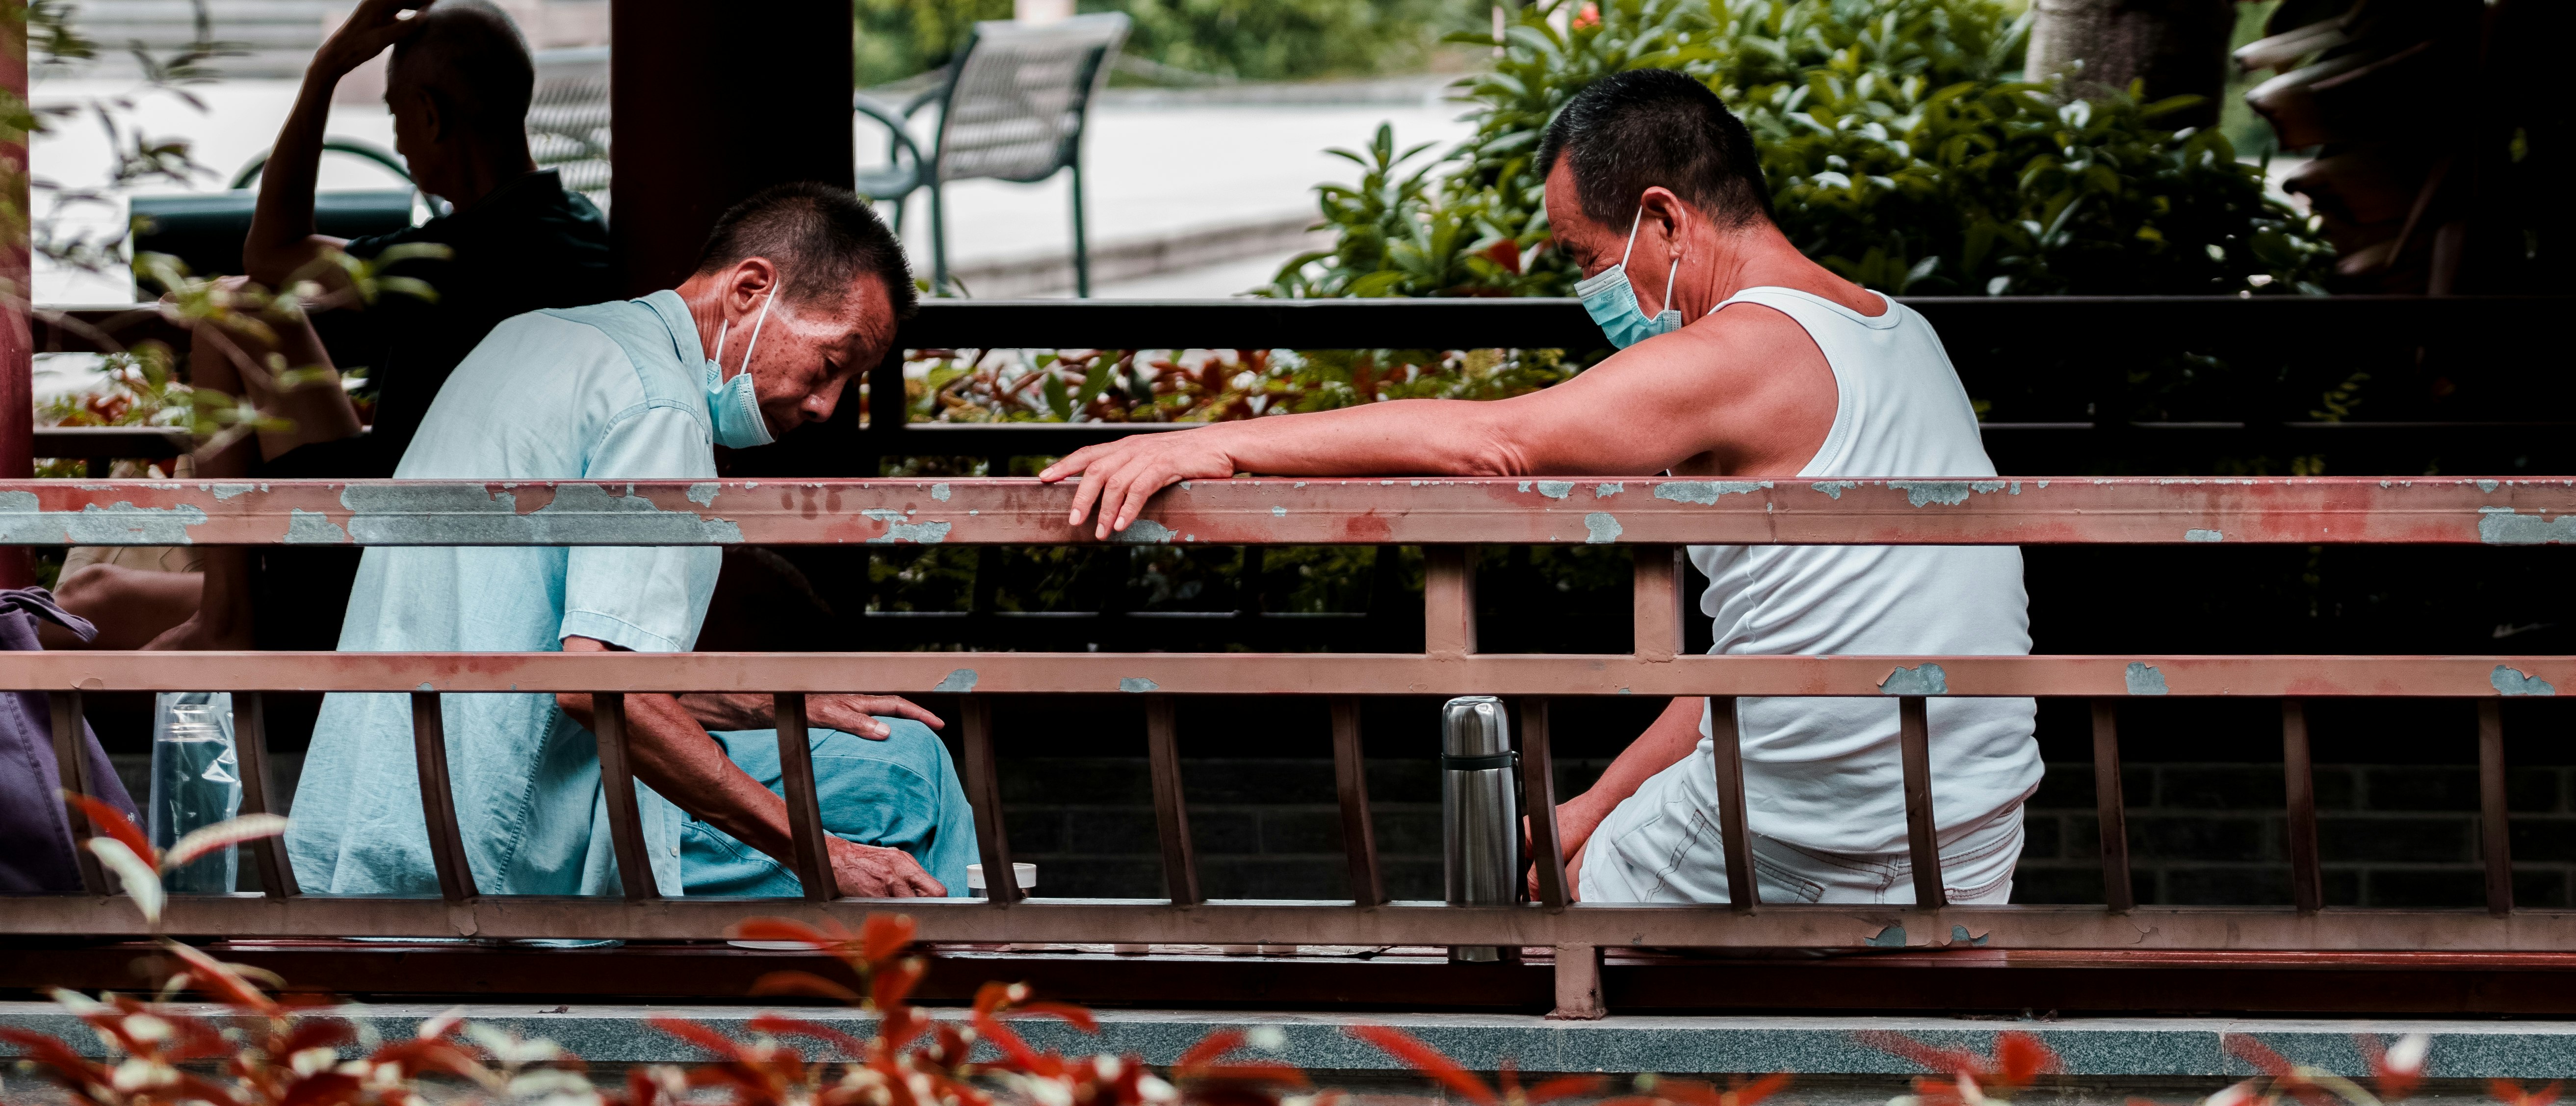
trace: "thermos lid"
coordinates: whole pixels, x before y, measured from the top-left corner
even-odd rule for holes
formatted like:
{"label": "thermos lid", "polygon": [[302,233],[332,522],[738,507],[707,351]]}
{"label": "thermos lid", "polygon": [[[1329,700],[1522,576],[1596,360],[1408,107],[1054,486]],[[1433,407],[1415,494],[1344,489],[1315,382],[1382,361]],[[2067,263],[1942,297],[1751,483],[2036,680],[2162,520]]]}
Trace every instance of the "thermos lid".
{"label": "thermos lid", "polygon": [[1448,756],[1493,756],[1507,753],[1510,748],[1507,708],[1498,697],[1481,695],[1453,698],[1444,705],[1442,715],[1442,752]]}

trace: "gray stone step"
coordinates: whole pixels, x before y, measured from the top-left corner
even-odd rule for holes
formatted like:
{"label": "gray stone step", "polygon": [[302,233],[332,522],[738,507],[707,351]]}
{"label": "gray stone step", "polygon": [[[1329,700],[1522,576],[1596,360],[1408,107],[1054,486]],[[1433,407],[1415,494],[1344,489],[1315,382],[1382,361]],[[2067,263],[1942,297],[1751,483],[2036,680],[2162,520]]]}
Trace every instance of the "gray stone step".
{"label": "gray stone step", "polygon": [[[2113,1018],[2006,1021],[1939,1017],[1621,1016],[1586,1022],[1502,1014],[1296,1014],[1102,1009],[1097,1037],[1044,1018],[1013,1023],[1032,1045],[1074,1053],[1132,1054],[1161,1067],[1213,1029],[1268,1027],[1273,1049],[1240,1054],[1286,1061],[1335,1083],[1375,1083],[1407,1073],[1394,1059],[1346,1034],[1354,1024],[1392,1025],[1414,1034],[1471,1070],[1493,1072],[1508,1063],[1528,1073],[1585,1072],[1705,1076],[1717,1073],[1790,1073],[1807,1092],[1791,1099],[1881,1101],[1926,1069],[1869,1042],[1890,1035],[1991,1057],[2000,1032],[2027,1031],[2058,1054],[2063,1067],[2051,1098],[2087,1099],[2086,1090],[2110,1085],[2204,1094],[2259,1072],[2227,1045],[2229,1037],[2246,1036],[2290,1061],[2355,1079],[2370,1075],[2360,1036],[2392,1044],[2398,1035],[2421,1032],[2432,1038],[2425,1071],[2433,1098],[2475,1095],[2487,1079],[2542,1080],[2576,1077],[2576,1022],[2218,1018]],[[758,1006],[473,1005],[460,1008],[467,1019],[557,1042],[599,1068],[712,1059],[645,1024],[649,1017],[683,1017],[745,1041]],[[99,1049],[97,1036],[50,1003],[0,1003],[0,1025],[54,1034],[89,1054]],[[384,1004],[330,1009],[390,1040],[411,1036],[416,1025],[449,1009],[445,1004]],[[873,1019],[855,1010],[806,1008],[793,1013],[865,1037]],[[816,1059],[843,1059],[826,1042],[795,1042]],[[934,1010],[944,1020],[963,1012]]]}

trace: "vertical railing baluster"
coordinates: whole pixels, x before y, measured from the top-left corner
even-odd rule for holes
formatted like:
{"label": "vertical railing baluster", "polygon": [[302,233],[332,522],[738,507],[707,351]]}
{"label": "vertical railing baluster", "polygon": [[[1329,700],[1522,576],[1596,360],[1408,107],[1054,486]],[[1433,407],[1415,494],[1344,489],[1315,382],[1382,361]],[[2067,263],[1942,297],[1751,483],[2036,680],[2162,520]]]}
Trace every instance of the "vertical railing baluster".
{"label": "vertical railing baluster", "polygon": [[2299,912],[2314,913],[2322,909],[2323,901],[2310,740],[2302,699],[2283,699],[2282,718],[2288,844],[2293,898]]}
{"label": "vertical railing baluster", "polygon": [[[803,898],[812,902],[826,902],[840,897],[832,867],[819,808],[806,710],[806,696],[801,693],[783,693],[773,696],[773,714],[793,856]],[[964,888],[950,889],[952,895],[963,895]]]}
{"label": "vertical railing baluster", "polygon": [[2125,826],[2125,806],[2114,701],[2106,698],[2092,700],[2094,770],[2097,795],[2099,849],[2108,910],[2117,913],[2131,912],[2136,906]]}
{"label": "vertical railing baluster", "polygon": [[1360,906],[1381,906],[1388,901],[1379,868],[1366,786],[1359,702],[1356,696],[1336,696],[1329,701],[1338,799],[1352,899]]}
{"label": "vertical railing baluster", "polygon": [[414,692],[410,694],[420,792],[427,833],[442,898],[449,902],[461,902],[479,895],[462,840],[449,770],[440,697],[437,692]]}
{"label": "vertical railing baluster", "polygon": [[629,756],[628,731],[624,699],[622,693],[596,693],[592,694],[593,730],[613,853],[618,868],[621,890],[626,900],[639,901],[659,898],[648,848],[643,838],[636,787]]}
{"label": "vertical railing baluster", "polygon": [[1568,903],[1564,860],[1556,817],[1556,804],[1549,736],[1549,699],[1535,696],[1520,700],[1522,786],[1531,862],[1535,867],[1539,903],[1550,908],[1561,908]]}
{"label": "vertical railing baluster", "polygon": [[1198,883],[1178,757],[1174,702],[1167,696],[1148,696],[1146,707],[1150,768],[1158,833],[1168,896],[1174,905],[1191,906],[1204,902]]}
{"label": "vertical railing baluster", "polygon": [[[1562,909],[1571,901],[1556,811],[1550,736],[1550,700],[1535,696],[1520,699],[1520,765],[1531,862],[1535,867],[1538,903],[1546,909]],[[1607,1015],[1602,995],[1600,947],[1584,943],[1558,942],[1553,947],[1552,979],[1556,1002],[1548,1017],[1553,1020],[1596,1020]]]}
{"label": "vertical railing baluster", "polygon": [[[1005,906],[1022,899],[1006,838],[1002,794],[992,745],[990,700],[974,695],[962,696],[960,706],[967,788],[973,812],[988,900]],[[952,889],[952,895],[962,895],[965,889]]]}
{"label": "vertical railing baluster", "polygon": [[[241,813],[277,813],[273,799],[265,738],[264,695],[258,692],[234,693],[236,754],[242,789]],[[281,837],[273,835],[252,840],[250,846],[266,897],[276,899],[292,898],[300,893]]]}
{"label": "vertical railing baluster", "polygon": [[1928,702],[1924,696],[1905,696],[1900,699],[1900,748],[1910,858],[1917,907],[1935,909],[1948,906],[1937,837],[1928,744]]}
{"label": "vertical railing baluster", "polygon": [[[75,690],[48,692],[52,743],[57,762],[58,785],[62,791],[87,795],[96,793],[88,777],[87,743],[84,739],[82,692]],[[99,896],[108,893],[107,876],[96,857],[86,845],[94,830],[84,813],[66,801],[61,803],[73,836],[75,859],[86,892]]]}
{"label": "vertical railing baluster", "polygon": [[2500,701],[2490,698],[2478,700],[2478,754],[2479,758],[2482,859],[2485,867],[2487,905],[2491,914],[2500,917],[2512,914],[2514,896],[2509,843],[2509,803]]}
{"label": "vertical railing baluster", "polygon": [[1736,698],[1730,696],[1714,696],[1707,699],[1717,791],[1720,799],[1719,823],[1722,853],[1728,880],[1730,909],[1740,912],[1751,911],[1761,903],[1758,882],[1752,861],[1752,848],[1746,804]]}
{"label": "vertical railing baluster", "polygon": [[1633,616],[1635,656],[1643,660],[1668,660],[1683,651],[1685,598],[1683,593],[1682,546],[1640,545],[1633,551]]}
{"label": "vertical railing baluster", "polygon": [[1425,566],[1424,613],[1425,653],[1435,655],[1467,655],[1477,651],[1475,575],[1477,549],[1473,546],[1445,545],[1424,547]]}

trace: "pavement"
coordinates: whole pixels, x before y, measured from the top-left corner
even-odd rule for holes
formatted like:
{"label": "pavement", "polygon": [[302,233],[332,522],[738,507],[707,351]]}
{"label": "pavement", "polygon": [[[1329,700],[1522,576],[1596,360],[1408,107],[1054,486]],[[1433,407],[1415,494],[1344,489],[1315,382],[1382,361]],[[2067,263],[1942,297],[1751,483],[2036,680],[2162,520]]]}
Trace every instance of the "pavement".
{"label": "pavement", "polygon": [[[2057,1054],[2060,1064],[2045,1099],[2100,1099],[2087,1091],[2109,1086],[2166,1097],[2198,1097],[2260,1072],[2227,1043],[2246,1036],[2290,1061],[2346,1077],[2367,1078],[2370,1070],[2365,1034],[2385,1046],[2412,1032],[2430,1037],[2424,1072],[2434,1099],[2476,1098],[2487,1079],[2544,1080],[2576,1076],[2576,1023],[2557,1021],[2340,1020],[2278,1018],[2079,1018],[2017,1021],[1944,1017],[1618,1015],[1595,1021],[1553,1021],[1531,1014],[1282,1013],[1104,1009],[1097,1011],[1099,1034],[1086,1036],[1051,1018],[1017,1021],[1018,1030],[1038,1049],[1134,1056],[1164,1066],[1210,1031],[1235,1027],[1253,1032],[1249,1058],[1280,1060],[1328,1078],[1325,1085],[1373,1084],[1410,1074],[1391,1056],[1348,1035],[1356,1024],[1389,1025],[1411,1033],[1472,1071],[1493,1072],[1509,1065],[1531,1073],[1594,1072],[1613,1074],[1789,1073],[1795,1077],[1793,1101],[1882,1102],[1925,1068],[1884,1046],[1899,1039],[1991,1057],[2001,1031],[2028,1032]],[[411,1036],[415,1025],[453,1009],[475,1022],[558,1043],[596,1066],[701,1061],[711,1058],[644,1024],[651,1017],[685,1018],[742,1040],[760,1007],[743,1005],[445,1004],[390,1003],[329,1009],[389,1040]],[[95,1055],[98,1037],[50,1003],[0,1003],[0,1026],[49,1033]],[[865,1037],[874,1018],[855,1010],[807,1007],[793,1014]],[[812,1041],[815,1059],[842,1059],[828,1042]],[[933,1009],[936,1017],[958,1019],[962,1011]]]}
{"label": "pavement", "polygon": [[[1266,281],[1282,262],[1308,247],[1318,181],[1355,181],[1358,167],[1324,151],[1365,146],[1381,122],[1392,122],[1399,142],[1453,142],[1469,133],[1459,106],[1438,101],[1440,79],[1423,77],[1342,85],[1260,86],[1110,95],[1093,110],[1087,141],[1087,198],[1097,297],[1162,298],[1232,295]],[[947,197],[950,259],[975,295],[1069,294],[1070,178],[1031,185],[980,180],[951,183]],[[238,167],[269,146],[295,95],[294,81],[245,79],[194,87],[204,111],[162,92],[137,99],[133,119],[143,134],[191,139],[196,159],[213,170],[192,189],[162,183],[133,189],[138,194],[220,189]],[[105,182],[110,144],[93,119],[73,117],[33,143],[35,175],[76,188]],[[35,299],[45,303],[120,302],[132,294],[124,280],[39,267]],[[377,104],[335,105],[328,132],[391,148],[391,119]],[[130,81],[38,79],[31,98],[41,107],[133,92]],[[325,158],[324,188],[382,188],[389,174],[356,158]],[[927,196],[916,196],[903,228],[918,271],[928,272]],[[864,163],[882,156],[885,136],[874,122],[854,121],[854,137]],[[124,218],[118,209],[87,207],[65,225],[111,232]]]}

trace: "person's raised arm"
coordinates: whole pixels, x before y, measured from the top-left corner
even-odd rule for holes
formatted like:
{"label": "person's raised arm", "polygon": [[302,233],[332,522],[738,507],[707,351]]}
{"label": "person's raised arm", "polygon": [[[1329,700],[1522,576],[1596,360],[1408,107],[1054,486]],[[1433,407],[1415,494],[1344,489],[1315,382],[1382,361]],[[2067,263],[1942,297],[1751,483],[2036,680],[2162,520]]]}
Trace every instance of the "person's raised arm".
{"label": "person's raised arm", "polygon": [[1802,353],[1822,368],[1822,358],[1795,322],[1768,310],[1740,319],[1716,319],[1637,345],[1550,389],[1497,401],[1396,400],[1334,411],[1227,422],[1178,433],[1138,435],[1080,449],[1041,472],[1042,481],[1082,476],[1069,519],[1077,527],[1097,504],[1100,539],[1133,523],[1152,494],[1183,479],[1222,479],[1236,474],[1510,476],[1651,475],[1703,457],[1715,473],[1766,472],[1783,464],[1793,473],[1823,438],[1832,416],[1830,370],[1821,374],[1827,400],[1819,407],[1797,389],[1817,386],[1816,374],[1774,371],[1785,357]]}
{"label": "person's raised arm", "polygon": [[317,51],[307,69],[296,100],[262,171],[253,220],[243,248],[244,273],[263,285],[278,287],[328,248],[338,248],[344,240],[316,234],[314,216],[316,182],[333,91],[343,77],[412,32],[414,24],[404,13],[425,6],[431,0],[364,0]]}
{"label": "person's raised arm", "polygon": [[[732,763],[720,746],[674,696],[655,693],[631,693],[624,696],[630,762],[633,776],[699,819],[776,858],[792,870],[794,852],[785,801]],[[838,892],[846,897],[944,897],[947,891],[903,850],[861,845],[827,834],[825,839]],[[592,702],[588,694],[564,693],[556,696],[558,706],[586,728],[592,727]],[[562,640],[565,652],[600,652],[616,649],[606,642],[570,635]]]}

